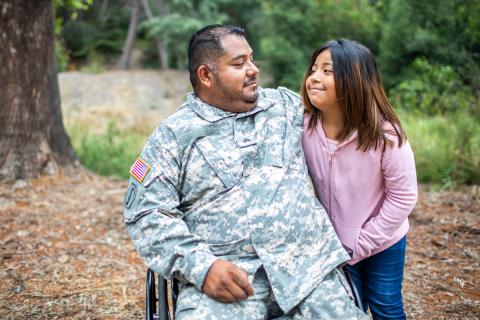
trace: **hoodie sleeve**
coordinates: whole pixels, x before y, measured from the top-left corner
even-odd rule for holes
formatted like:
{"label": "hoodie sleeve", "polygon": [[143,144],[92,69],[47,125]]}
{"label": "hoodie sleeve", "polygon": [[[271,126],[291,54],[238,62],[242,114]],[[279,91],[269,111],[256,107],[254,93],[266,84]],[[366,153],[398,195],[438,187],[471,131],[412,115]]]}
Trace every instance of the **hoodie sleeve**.
{"label": "hoodie sleeve", "polygon": [[357,260],[365,258],[371,255],[373,250],[381,247],[392,238],[395,232],[407,218],[413,209],[416,203],[418,195],[415,165],[413,153],[409,142],[405,141],[400,148],[396,145],[386,148],[382,161],[382,172],[384,177],[385,187],[385,198],[381,207],[378,215],[367,221],[361,228],[357,244],[352,256],[353,260]]}

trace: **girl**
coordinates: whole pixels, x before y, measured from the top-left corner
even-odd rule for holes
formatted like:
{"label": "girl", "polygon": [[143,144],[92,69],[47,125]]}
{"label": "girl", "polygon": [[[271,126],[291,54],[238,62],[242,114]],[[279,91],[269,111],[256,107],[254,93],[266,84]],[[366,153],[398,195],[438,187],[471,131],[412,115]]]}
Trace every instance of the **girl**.
{"label": "girl", "polygon": [[370,309],[374,319],[405,319],[401,293],[405,254],[406,234],[409,227],[408,216],[417,201],[417,183],[413,153],[400,122],[385,94],[373,55],[365,46],[353,41],[342,39],[325,43],[313,53],[310,65],[302,83],[302,98],[306,109],[304,134],[302,141],[308,168],[318,197],[327,209],[330,218],[342,243],[351,256],[347,267],[359,291],[364,310]]}

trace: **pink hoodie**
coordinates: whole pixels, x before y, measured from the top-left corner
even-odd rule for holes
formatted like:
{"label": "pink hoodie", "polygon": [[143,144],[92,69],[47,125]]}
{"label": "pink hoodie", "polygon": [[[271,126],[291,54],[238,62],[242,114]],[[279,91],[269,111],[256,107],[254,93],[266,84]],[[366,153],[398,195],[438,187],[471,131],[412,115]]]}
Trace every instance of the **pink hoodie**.
{"label": "pink hoodie", "polygon": [[408,216],[414,207],[416,202],[418,193],[415,166],[413,154],[410,144],[406,140],[399,149],[396,137],[388,137],[396,144],[392,147],[387,147],[383,156],[381,148],[364,152],[357,150],[357,133],[355,132],[345,141],[339,144],[334,152],[329,152],[326,137],[320,122],[314,131],[307,129],[309,116],[306,114],[304,121],[304,131],[302,142],[307,164],[317,195],[326,208],[333,225],[344,247],[352,252],[352,259],[348,263],[352,265],[391,246],[403,237],[409,229]]}

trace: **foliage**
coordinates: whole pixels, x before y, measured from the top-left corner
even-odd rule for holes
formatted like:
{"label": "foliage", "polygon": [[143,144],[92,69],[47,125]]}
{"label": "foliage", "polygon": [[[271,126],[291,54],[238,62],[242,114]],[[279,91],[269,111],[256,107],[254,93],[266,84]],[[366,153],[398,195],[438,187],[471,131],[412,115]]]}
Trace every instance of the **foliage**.
{"label": "foliage", "polygon": [[87,11],[92,4],[94,0],[53,0],[53,6],[55,17],[55,33],[58,37],[62,32],[63,25],[66,19],[77,19],[79,11]]}
{"label": "foliage", "polygon": [[423,113],[427,115],[444,114],[449,114],[460,111],[472,115],[480,116],[480,99],[474,95],[472,88],[465,85],[451,66],[439,65],[433,65],[423,58],[417,58],[413,63],[408,77],[389,92],[395,105],[403,108],[411,112]]}
{"label": "foliage", "polygon": [[66,71],[70,60],[68,53],[68,52],[59,39],[55,39],[55,54],[57,66],[57,71],[59,72]]}
{"label": "foliage", "polygon": [[187,48],[188,40],[195,31],[206,25],[216,23],[227,23],[229,16],[220,10],[220,6],[235,2],[231,0],[203,0],[194,2],[182,0],[165,1],[171,13],[159,15],[140,24],[140,30],[146,33],[146,37],[150,39],[157,37],[161,39],[163,44],[167,48],[170,59],[170,65],[180,69],[186,68],[187,64]]}
{"label": "foliage", "polygon": [[415,154],[416,169],[419,182],[437,183],[446,186],[450,186],[462,184],[480,184],[480,125],[477,119],[473,118],[467,113],[461,112],[445,115],[428,116],[409,113],[400,110],[399,114]]}
{"label": "foliage", "polygon": [[93,1],[94,0],[53,0],[53,6],[55,10],[63,9],[71,13],[72,17],[75,18],[79,10],[86,10],[92,5]]}
{"label": "foliage", "polygon": [[263,38],[262,32],[265,22],[261,8],[262,0],[243,0],[241,1],[225,1],[219,4],[218,10],[226,15],[227,19],[225,23],[241,26],[247,31],[247,36],[249,43],[256,55],[260,53],[260,41],[262,36]]}
{"label": "foliage", "polygon": [[[140,25],[140,43],[144,48],[146,55],[146,63],[150,65],[156,63],[156,57],[157,51],[153,48],[151,39],[155,38],[159,38],[166,48],[169,58],[169,65],[179,69],[185,69],[187,65],[187,46],[189,39],[194,32],[204,26],[215,23],[224,24],[232,24],[242,26],[248,30],[250,44],[255,51],[259,48],[258,33],[258,29],[261,19],[260,4],[260,0],[245,0],[241,1],[227,0],[204,0],[195,2],[179,0],[171,0],[169,1],[163,1],[164,10],[158,10],[154,18],[145,21]],[[144,37],[150,41],[149,43],[141,40]],[[154,63],[150,62],[155,59]]]}
{"label": "foliage", "polygon": [[187,62],[187,56],[186,56],[188,40],[192,33],[202,27],[204,23],[199,19],[195,17],[188,17],[177,13],[173,13],[162,17],[157,17],[142,23],[142,28],[147,29],[147,37],[152,39],[155,37],[159,37],[167,48],[171,56],[175,58],[170,64],[182,69],[186,68]]}
{"label": "foliage", "polygon": [[[250,35],[249,40],[258,60],[264,62],[275,83],[286,85],[294,89],[298,87],[310,55],[316,47],[328,39],[343,37],[361,41],[377,55],[387,88],[392,88],[408,78],[411,73],[410,67],[416,58],[426,58],[431,64],[451,66],[462,82],[480,93],[480,16],[475,13],[480,11],[480,1],[460,0],[441,0],[433,2],[419,2],[415,0],[314,0],[245,0],[241,1],[227,0],[164,0],[160,1],[148,0],[155,18],[141,22],[137,40],[149,63],[156,60],[157,49],[152,37],[159,37],[168,53],[170,67],[185,69],[187,41],[193,32],[202,26],[212,23],[233,23],[245,27]],[[131,10],[127,1],[54,0],[57,16],[66,24],[61,32],[67,52],[73,59],[86,59],[92,51],[103,55],[120,54],[128,26],[128,21]],[[79,17],[74,20],[69,12],[73,12]],[[140,18],[146,20],[142,9]]]}
{"label": "foliage", "polygon": [[92,4],[94,0],[53,0],[53,5],[55,17],[55,25],[54,23],[56,41],[55,39],[55,52],[57,63],[57,71],[66,71],[69,60],[70,60],[69,53],[64,44],[63,39],[61,36],[63,30],[65,15],[71,19],[76,19],[79,11],[83,10],[87,10]]}
{"label": "foliage", "polygon": [[[376,56],[393,104],[398,107],[416,154],[419,181],[440,183],[445,185],[461,183],[479,183],[479,131],[478,119],[480,115],[480,14],[480,1],[460,0],[439,0],[434,2],[410,0],[245,0],[241,1],[229,0],[149,0],[155,18],[147,20],[142,11],[140,18],[144,20],[140,25],[135,46],[141,49],[149,65],[157,64],[157,49],[153,38],[159,38],[167,50],[170,67],[182,69],[187,66],[187,45],[191,34],[202,26],[213,23],[227,23],[239,25],[246,29],[257,60],[267,74],[273,78],[272,86],[283,85],[298,90],[312,51],[326,41],[335,38],[347,38],[359,41],[369,47]],[[120,53],[125,39],[131,12],[127,1],[55,0],[58,45],[56,51],[59,67],[64,70],[69,58],[89,62],[81,71],[100,72],[104,70],[106,57]],[[136,154],[137,148],[144,140],[144,135],[128,131],[120,132],[114,124],[104,135],[90,135],[84,132],[86,137],[73,139],[77,152],[86,165],[103,174],[125,175]],[[97,158],[103,147],[115,160]],[[108,164],[113,168],[97,168],[95,163]],[[119,163],[127,163],[121,169]]]}
{"label": "foliage", "polygon": [[71,56],[77,59],[82,58],[86,58],[94,52],[106,55],[113,54],[118,54],[121,52],[124,40],[128,29],[129,15],[129,10],[120,3],[116,2],[109,5],[107,12],[99,3],[95,3],[88,12],[80,13],[80,19],[71,19],[66,22],[62,33],[66,47],[69,51]]}
{"label": "foliage", "polygon": [[94,51],[92,51],[89,55],[87,63],[80,68],[80,71],[84,72],[89,73],[97,74],[105,71],[105,65],[106,65],[105,61],[105,57],[101,55]]}
{"label": "foliage", "polygon": [[98,174],[108,176],[115,176],[125,178],[129,178],[129,168],[138,155],[145,140],[145,135],[132,130],[119,130],[114,122],[110,122],[106,132],[101,134],[90,134],[86,125],[77,125],[68,129],[76,153],[81,163],[90,170]]}
{"label": "foliage", "polygon": [[441,0],[433,2],[410,0],[393,0],[389,5],[389,12],[385,22],[382,36],[380,40],[380,64],[385,77],[387,86],[392,87],[406,78],[407,69],[416,58],[421,57],[427,58],[431,63],[451,65],[460,76],[464,82],[470,85],[475,85],[477,90],[480,89],[480,35],[479,31],[480,19],[478,13],[480,9],[480,1],[460,0]]}
{"label": "foliage", "polygon": [[315,49],[327,40],[338,38],[348,38],[362,42],[375,52],[377,48],[377,40],[379,36],[379,16],[374,7],[369,1],[357,0],[345,0],[341,1],[333,0],[318,1],[300,0],[279,0],[277,1],[266,1],[262,2],[264,29],[261,42],[262,58],[266,60],[269,66],[268,70],[275,79],[275,83],[298,89],[311,54]]}

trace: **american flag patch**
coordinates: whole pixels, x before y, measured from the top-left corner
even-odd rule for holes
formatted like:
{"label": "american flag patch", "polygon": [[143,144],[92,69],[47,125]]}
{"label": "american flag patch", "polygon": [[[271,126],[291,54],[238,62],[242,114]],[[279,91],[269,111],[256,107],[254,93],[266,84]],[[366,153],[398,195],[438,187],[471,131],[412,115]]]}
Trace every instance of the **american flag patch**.
{"label": "american flag patch", "polygon": [[145,161],[140,158],[137,158],[130,170],[130,174],[134,177],[140,182],[142,182],[150,169],[150,167]]}

